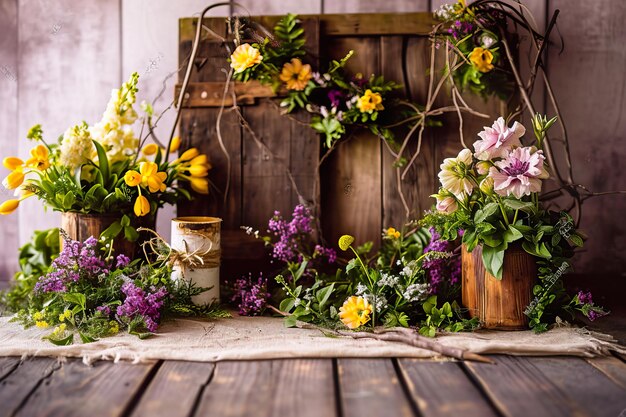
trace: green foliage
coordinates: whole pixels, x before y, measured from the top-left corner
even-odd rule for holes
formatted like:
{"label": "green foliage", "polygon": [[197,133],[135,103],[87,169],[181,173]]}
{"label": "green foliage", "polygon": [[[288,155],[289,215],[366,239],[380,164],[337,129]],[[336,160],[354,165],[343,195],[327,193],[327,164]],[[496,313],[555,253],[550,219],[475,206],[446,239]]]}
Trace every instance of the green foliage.
{"label": "green foliage", "polygon": [[477,318],[467,319],[464,318],[458,305],[455,300],[453,303],[446,302],[439,308],[437,308],[437,296],[431,296],[421,305],[426,315],[426,319],[422,321],[419,333],[425,336],[434,337],[437,331],[457,332],[462,331],[470,331],[478,328],[479,322]]}

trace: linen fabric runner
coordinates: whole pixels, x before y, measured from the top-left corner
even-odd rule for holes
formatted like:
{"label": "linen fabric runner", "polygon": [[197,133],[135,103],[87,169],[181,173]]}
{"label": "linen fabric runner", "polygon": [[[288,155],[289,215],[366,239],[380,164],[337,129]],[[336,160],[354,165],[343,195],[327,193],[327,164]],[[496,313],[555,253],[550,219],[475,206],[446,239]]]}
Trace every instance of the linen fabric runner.
{"label": "linen fabric runner", "polygon": [[[233,318],[208,321],[181,319],[165,322],[154,336],[141,340],[135,336],[124,333],[87,344],[78,343],[68,346],[56,346],[40,338],[51,331],[34,328],[24,329],[18,323],[9,323],[9,317],[0,317],[0,356],[25,356],[82,357],[85,364],[98,360],[129,360],[137,363],[160,359],[209,362],[228,360],[248,360],[298,358],[361,358],[386,357],[428,358],[438,356],[437,353],[398,343],[373,340],[329,337],[314,329],[284,328],[282,319],[267,317],[240,317],[234,314]],[[626,349],[618,345],[612,336],[573,327],[558,327],[541,334],[536,334],[531,331],[504,332],[500,331],[481,331],[440,335],[435,339],[439,343],[466,349],[475,353],[525,355],[566,355],[588,357],[609,354],[610,349],[626,354]]]}

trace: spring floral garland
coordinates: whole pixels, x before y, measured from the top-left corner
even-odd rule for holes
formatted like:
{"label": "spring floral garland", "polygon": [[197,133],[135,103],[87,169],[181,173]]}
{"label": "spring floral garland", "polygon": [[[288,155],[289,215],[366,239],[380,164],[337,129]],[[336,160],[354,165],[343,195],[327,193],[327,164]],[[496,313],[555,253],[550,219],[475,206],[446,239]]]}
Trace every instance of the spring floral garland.
{"label": "spring floral garland", "polygon": [[329,148],[346,134],[347,126],[353,125],[365,127],[386,140],[394,141],[393,133],[385,126],[396,125],[411,115],[411,107],[404,106],[402,110],[400,101],[391,97],[391,93],[400,86],[395,83],[386,80],[381,76],[372,75],[368,77],[358,74],[348,77],[342,69],[353,54],[352,50],[340,61],[332,60],[326,72],[316,72],[306,60],[306,52],[304,48],[304,31],[299,25],[296,15],[289,14],[280,20],[274,28],[273,39],[267,37],[256,43],[245,43],[238,45],[230,57],[230,65],[234,72],[234,79],[242,81],[256,80],[272,87],[275,91],[286,89],[287,95],[280,105],[289,113],[297,109],[304,109],[313,115],[310,126],[318,132],[326,136],[325,144]]}

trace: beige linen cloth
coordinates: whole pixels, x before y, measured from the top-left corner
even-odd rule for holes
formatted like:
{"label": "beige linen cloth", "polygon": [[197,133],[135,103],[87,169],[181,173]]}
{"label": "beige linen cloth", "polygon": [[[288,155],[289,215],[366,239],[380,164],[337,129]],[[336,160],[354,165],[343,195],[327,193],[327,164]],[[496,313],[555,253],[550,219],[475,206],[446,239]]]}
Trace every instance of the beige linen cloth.
{"label": "beige linen cloth", "polygon": [[[428,358],[439,354],[399,343],[362,339],[328,337],[316,330],[284,327],[282,319],[266,317],[239,317],[234,314],[234,318],[209,321],[182,319],[165,322],[156,335],[144,340],[125,333],[87,344],[76,343],[70,346],[56,346],[40,338],[51,331],[34,328],[24,330],[18,323],[9,323],[9,317],[0,317],[0,356],[25,356],[82,357],[86,364],[100,359],[111,360],[130,360],[137,363],[157,359],[211,362],[226,360],[249,360],[291,358],[384,357]],[[505,332],[491,331],[478,331],[471,333],[446,334],[436,337],[438,343],[463,348],[476,353],[502,353],[520,355],[568,355],[589,357],[608,354],[610,350],[626,353],[626,349],[616,344],[614,339],[610,336],[572,327],[559,327],[542,334],[535,334],[530,331]]]}

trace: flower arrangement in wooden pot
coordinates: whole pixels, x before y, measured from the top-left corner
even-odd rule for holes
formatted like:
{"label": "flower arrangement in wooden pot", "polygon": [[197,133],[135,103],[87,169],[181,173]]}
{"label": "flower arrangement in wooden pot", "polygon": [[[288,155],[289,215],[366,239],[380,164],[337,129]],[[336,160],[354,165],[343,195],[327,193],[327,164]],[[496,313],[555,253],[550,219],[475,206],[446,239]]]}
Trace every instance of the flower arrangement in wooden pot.
{"label": "flower arrangement in wooden pot", "polygon": [[440,168],[439,178],[442,186],[436,195],[438,212],[445,213],[442,229],[444,237],[452,241],[462,234],[462,293],[463,303],[473,317],[479,317],[484,327],[500,329],[523,329],[540,323],[544,306],[552,302],[558,295],[553,293],[553,288],[569,265],[566,261],[573,253],[573,248],[583,244],[582,234],[575,232],[563,234],[565,224],[573,229],[572,218],[566,213],[549,211],[540,203],[539,196],[543,181],[549,178],[549,170],[542,150],[546,132],[556,120],[537,115],[532,119],[536,140],[532,145],[524,146],[521,141],[526,129],[516,121],[509,128],[502,117],[478,134],[480,139],[473,144],[474,152],[465,148],[454,158],[445,159]]}
{"label": "flower arrangement in wooden pot", "polygon": [[[18,198],[6,201],[0,205],[0,214],[9,214],[17,209],[21,201],[34,195],[44,202],[46,206],[63,213],[62,225],[72,239],[81,241],[94,236],[113,240],[117,250],[132,257],[136,251],[135,241],[139,238],[138,227],[153,227],[157,210],[166,204],[172,204],[181,198],[191,198],[190,193],[179,185],[186,181],[196,193],[208,193],[208,171],[210,167],[206,155],[202,155],[193,147],[171,161],[167,156],[178,149],[181,141],[176,137],[165,147],[155,143],[147,143],[148,136],[141,139],[136,136],[132,126],[139,118],[134,106],[137,91],[138,73],[133,73],[127,82],[112,91],[111,98],[101,120],[92,126],[84,122],[71,127],[54,143],[45,142],[40,124],[32,127],[26,136],[37,143],[26,161],[16,157],[5,157],[2,164],[11,171],[2,183],[8,189],[15,189]],[[152,106],[141,104],[148,118],[152,116]]]}

